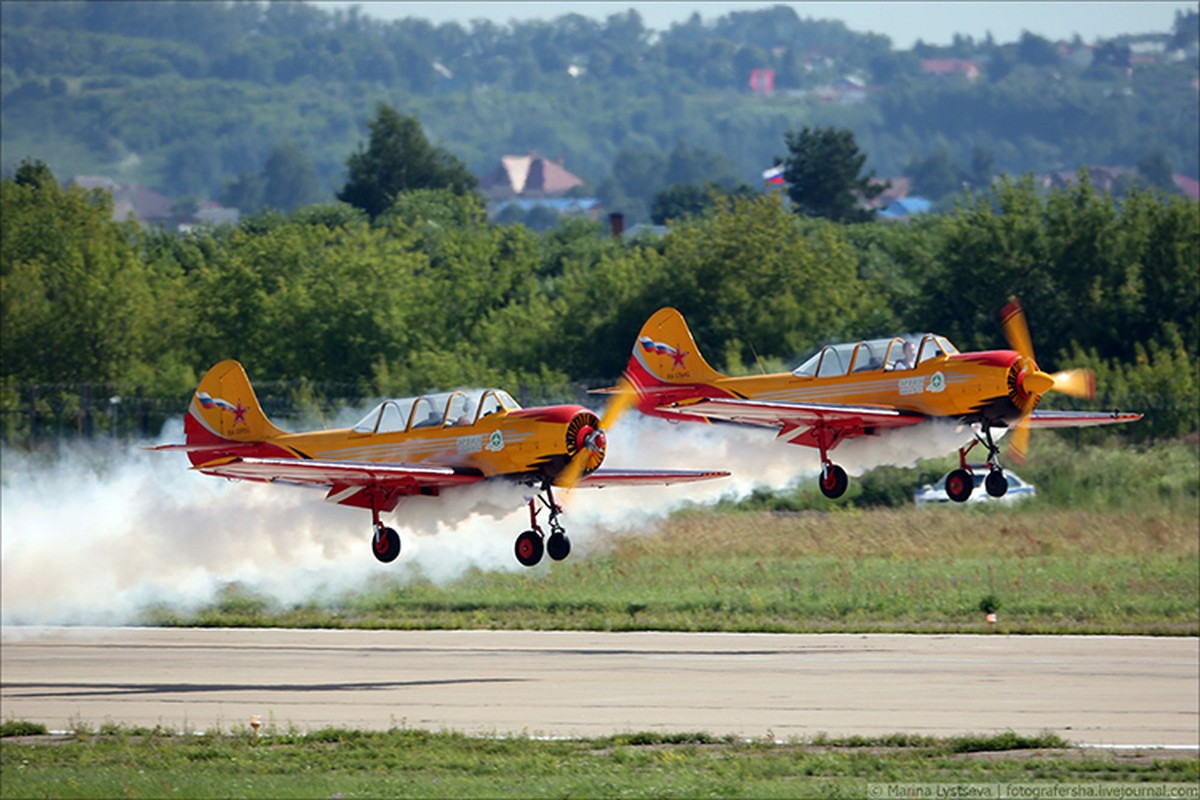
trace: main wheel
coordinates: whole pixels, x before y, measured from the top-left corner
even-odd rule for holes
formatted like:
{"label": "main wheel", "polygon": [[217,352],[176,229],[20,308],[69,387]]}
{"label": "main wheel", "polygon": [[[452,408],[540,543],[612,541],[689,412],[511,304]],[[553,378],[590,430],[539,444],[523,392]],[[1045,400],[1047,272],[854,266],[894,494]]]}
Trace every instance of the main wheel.
{"label": "main wheel", "polygon": [[1008,481],[1002,470],[996,469],[989,472],[985,480],[985,487],[988,495],[995,498],[1003,497],[1008,492]]}
{"label": "main wheel", "polygon": [[546,543],[546,549],[549,556],[556,561],[561,561],[568,557],[571,549],[571,544],[569,538],[564,534],[559,532],[551,534]]}
{"label": "main wheel", "polygon": [[959,469],[951,472],[947,477],[945,483],[946,492],[950,499],[956,502],[966,502],[972,493],[974,487],[973,476],[965,469]]}
{"label": "main wheel", "polygon": [[523,566],[532,567],[539,563],[543,556],[544,548],[542,537],[536,532],[529,529],[518,536],[515,545],[515,555],[517,559]]}
{"label": "main wheel", "polygon": [[401,541],[396,531],[388,526],[378,526],[372,540],[372,549],[375,556],[380,562],[387,563],[394,561],[399,556],[401,549]]}
{"label": "main wheel", "polygon": [[835,464],[828,464],[819,481],[819,485],[822,492],[827,498],[836,499],[844,494],[848,486],[848,478],[844,469]]}

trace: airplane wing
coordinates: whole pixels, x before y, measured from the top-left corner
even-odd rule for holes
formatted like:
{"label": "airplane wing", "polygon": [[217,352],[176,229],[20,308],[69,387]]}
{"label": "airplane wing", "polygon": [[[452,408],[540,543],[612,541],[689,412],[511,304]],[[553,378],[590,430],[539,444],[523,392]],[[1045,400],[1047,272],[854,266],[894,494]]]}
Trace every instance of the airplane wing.
{"label": "airplane wing", "polygon": [[1140,413],[1124,412],[1100,412],[1043,410],[1033,412],[1028,420],[1028,425],[1032,428],[1051,428],[1084,427],[1124,423],[1139,420],[1144,416]]}
{"label": "airplane wing", "polygon": [[211,461],[192,468],[198,471],[220,477],[326,488],[334,487],[377,486],[401,489],[419,490],[425,488],[437,489],[482,481],[481,474],[454,469],[450,467],[302,459],[275,458],[233,457]]}
{"label": "airplane wing", "polygon": [[922,414],[883,407],[836,404],[758,401],[733,398],[706,398],[692,402],[686,401],[658,408],[683,417],[783,428],[787,430],[821,424],[850,431],[858,429],[903,427],[920,423],[927,418]]}
{"label": "airplane wing", "polygon": [[672,470],[648,470],[600,469],[582,478],[576,486],[581,487],[599,488],[621,486],[667,485],[675,483],[692,482],[728,477],[731,473],[727,471],[714,470],[694,471]]}

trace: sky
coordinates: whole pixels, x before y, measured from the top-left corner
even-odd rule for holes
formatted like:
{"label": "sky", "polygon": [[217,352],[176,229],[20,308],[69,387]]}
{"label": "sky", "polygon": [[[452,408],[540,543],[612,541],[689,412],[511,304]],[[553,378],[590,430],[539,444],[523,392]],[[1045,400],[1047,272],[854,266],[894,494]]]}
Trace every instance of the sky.
{"label": "sky", "polygon": [[382,0],[351,2],[328,0],[313,4],[328,9],[360,6],[362,13],[383,20],[411,17],[425,18],[437,24],[454,21],[465,25],[474,19],[486,19],[500,25],[515,20],[551,20],[571,12],[601,20],[634,7],[641,16],[644,27],[664,31],[673,23],[685,21],[695,12],[708,22],[731,12],[763,9],[782,4],[794,8],[800,17],[841,20],[853,31],[888,35],[895,49],[910,49],[919,38],[928,44],[949,44],[956,33],[984,39],[990,31],[997,42],[1016,42],[1025,30],[1051,40],[1070,39],[1077,33],[1086,43],[1127,33],[1161,33],[1170,31],[1177,11],[1197,8],[1197,3],[1142,0],[1131,2],[1092,2],[1085,0],[1062,2],[1022,2],[1015,0],[984,2],[878,0],[871,2],[708,2],[677,0],[670,2],[495,2],[389,2]]}

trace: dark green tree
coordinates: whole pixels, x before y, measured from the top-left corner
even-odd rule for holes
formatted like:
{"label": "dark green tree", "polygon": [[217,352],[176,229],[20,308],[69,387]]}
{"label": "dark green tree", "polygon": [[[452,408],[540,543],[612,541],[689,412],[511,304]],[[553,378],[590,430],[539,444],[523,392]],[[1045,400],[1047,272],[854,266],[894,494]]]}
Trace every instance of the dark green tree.
{"label": "dark green tree", "polygon": [[270,207],[287,211],[319,201],[322,194],[320,183],[313,163],[297,143],[290,141],[284,141],[275,145],[265,165],[263,176],[263,202]]}
{"label": "dark green tree", "polygon": [[830,127],[805,127],[798,132],[788,131],[784,137],[791,155],[784,161],[788,195],[797,213],[842,222],[869,221],[875,213],[862,203],[883,193],[886,185],[872,184],[873,170],[866,176],[860,175],[867,157],[860,151],[850,130]]}
{"label": "dark green tree", "polygon": [[669,221],[699,215],[711,208],[712,202],[709,190],[704,187],[691,184],[673,184],[661,190],[655,195],[650,212],[651,220],[657,225],[662,225]]}
{"label": "dark green tree", "polygon": [[1173,176],[1173,170],[1165,152],[1162,147],[1156,147],[1141,158],[1137,164],[1137,170],[1140,176],[1149,185],[1168,192],[1176,191]]}
{"label": "dark green tree", "polygon": [[948,147],[941,145],[924,157],[914,159],[905,169],[905,174],[912,179],[913,191],[917,194],[935,201],[960,189],[962,184],[963,175]]}
{"label": "dark green tree", "polygon": [[478,185],[477,179],[458,158],[445,149],[430,144],[415,116],[401,114],[385,103],[379,103],[376,118],[369,121],[370,141],[365,149],[361,148],[347,160],[348,180],[336,198],[364,210],[373,220],[388,209],[400,193],[421,189],[449,189],[458,195],[473,191]]}

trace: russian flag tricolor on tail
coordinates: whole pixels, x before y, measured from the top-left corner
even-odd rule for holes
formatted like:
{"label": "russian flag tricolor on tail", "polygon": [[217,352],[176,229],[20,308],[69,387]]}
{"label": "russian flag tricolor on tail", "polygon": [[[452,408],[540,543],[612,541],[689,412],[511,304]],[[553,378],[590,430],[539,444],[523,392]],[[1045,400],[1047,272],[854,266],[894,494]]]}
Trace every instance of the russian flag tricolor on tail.
{"label": "russian flag tricolor on tail", "polygon": [[207,393],[203,392],[197,392],[197,399],[203,408],[218,408],[232,412],[237,413],[237,409],[234,405],[223,399],[213,397]]}
{"label": "russian flag tricolor on tail", "polygon": [[657,342],[648,337],[642,336],[639,340],[643,349],[648,352],[658,353],[656,354],[675,356],[678,351],[673,347],[664,343]]}

